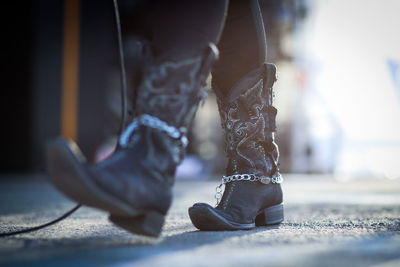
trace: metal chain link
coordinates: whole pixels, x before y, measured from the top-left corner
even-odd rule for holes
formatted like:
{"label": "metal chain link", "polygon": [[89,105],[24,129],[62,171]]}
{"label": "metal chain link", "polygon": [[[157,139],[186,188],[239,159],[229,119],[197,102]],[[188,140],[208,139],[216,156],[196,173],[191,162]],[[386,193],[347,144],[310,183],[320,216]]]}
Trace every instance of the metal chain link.
{"label": "metal chain link", "polygon": [[237,174],[229,176],[223,176],[221,180],[221,184],[220,185],[216,187],[216,192],[215,197],[217,201],[217,205],[219,204],[223,193],[222,186],[230,182],[237,181],[247,181],[254,182],[258,181],[263,184],[265,184],[274,183],[279,184],[283,182],[283,178],[281,174],[277,171],[276,173],[271,176],[273,177],[261,176],[257,176],[253,174]]}
{"label": "metal chain link", "polygon": [[133,132],[134,132],[142,125],[155,129],[165,133],[172,138],[180,141],[181,145],[185,148],[188,144],[188,140],[186,136],[185,137],[186,128],[181,126],[180,130],[173,126],[169,125],[165,122],[153,116],[147,114],[143,114],[134,120],[121,135],[119,142],[122,147],[127,146],[129,142],[129,139]]}

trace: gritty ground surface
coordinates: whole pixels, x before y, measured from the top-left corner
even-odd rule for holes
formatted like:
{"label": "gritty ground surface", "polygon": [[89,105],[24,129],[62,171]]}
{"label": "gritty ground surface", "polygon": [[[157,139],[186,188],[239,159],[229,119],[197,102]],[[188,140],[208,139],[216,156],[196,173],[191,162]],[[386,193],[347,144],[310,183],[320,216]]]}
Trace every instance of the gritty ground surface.
{"label": "gritty ground surface", "polygon": [[[223,232],[199,232],[192,225],[187,214],[187,208],[197,201],[214,203],[213,194],[218,181],[177,181],[175,188],[175,199],[167,219],[162,236],[158,239],[146,238],[130,234],[114,226],[109,222],[105,213],[86,207],[80,209],[69,218],[51,227],[32,233],[0,239],[0,266],[19,265],[53,266],[58,265],[71,266],[84,265],[101,266],[105,265],[122,266],[353,266],[400,266],[400,180],[371,179],[355,180],[349,182],[337,181],[328,176],[301,176],[287,175],[283,187],[285,195],[285,222],[278,226],[262,227],[249,231]],[[10,177],[10,179],[0,179],[0,232],[15,230],[36,225],[53,219],[73,207],[74,203],[68,200],[56,191],[41,177],[27,180],[19,177]]]}

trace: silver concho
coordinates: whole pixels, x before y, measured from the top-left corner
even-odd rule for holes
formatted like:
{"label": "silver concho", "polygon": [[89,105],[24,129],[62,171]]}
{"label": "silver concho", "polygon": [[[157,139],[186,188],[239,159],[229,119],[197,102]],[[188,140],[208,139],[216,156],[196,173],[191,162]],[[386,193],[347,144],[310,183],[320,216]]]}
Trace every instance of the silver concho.
{"label": "silver concho", "polygon": [[271,182],[271,178],[270,177],[262,176],[259,181],[263,184],[269,184]]}

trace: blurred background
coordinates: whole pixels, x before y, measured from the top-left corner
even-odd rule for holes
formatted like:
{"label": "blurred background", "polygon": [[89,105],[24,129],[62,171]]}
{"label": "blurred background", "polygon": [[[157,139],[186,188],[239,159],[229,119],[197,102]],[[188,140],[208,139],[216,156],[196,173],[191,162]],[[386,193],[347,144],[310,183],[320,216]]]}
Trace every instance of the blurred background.
{"label": "blurred background", "polygon": [[[278,125],[277,140],[280,150],[280,169],[286,173],[306,173],[333,174],[339,179],[400,178],[400,33],[400,2],[396,0],[281,0],[260,0],[267,33],[268,61],[276,64],[279,72],[275,89]],[[2,70],[3,92],[0,105],[2,117],[1,129],[2,139],[0,169],[1,174],[18,173],[45,173],[45,145],[48,140],[63,135],[76,140],[86,156],[92,161],[102,160],[111,152],[116,141],[120,114],[120,77],[116,28],[112,0],[106,0],[33,0],[22,3],[9,0],[3,4],[2,31]],[[178,179],[206,179],[223,174],[225,166],[222,133],[214,94],[208,85],[209,98],[199,110],[190,135],[191,142],[187,157],[178,170]],[[132,32],[141,27],[137,22],[147,1],[119,0],[130,95],[137,81],[137,72],[143,40]]]}

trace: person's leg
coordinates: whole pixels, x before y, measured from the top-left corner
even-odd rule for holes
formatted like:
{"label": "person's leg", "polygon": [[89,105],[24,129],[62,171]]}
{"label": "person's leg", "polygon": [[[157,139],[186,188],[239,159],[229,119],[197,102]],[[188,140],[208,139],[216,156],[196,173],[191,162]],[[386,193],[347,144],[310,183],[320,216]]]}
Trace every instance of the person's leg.
{"label": "person's leg", "polygon": [[273,94],[272,87],[275,81],[276,70],[274,65],[265,63],[266,51],[265,32],[257,0],[235,1],[230,2],[226,24],[219,45],[221,52],[220,60],[215,64],[213,71],[213,88],[216,92],[221,119],[221,123],[225,133],[225,141],[228,164],[223,182],[226,186],[220,202],[216,208],[204,203],[198,203],[189,209],[189,215],[194,225],[201,230],[229,230],[250,229],[258,225],[264,225],[280,223],[283,219],[282,192],[280,185],[282,179],[279,173],[278,164],[278,148],[274,141],[275,122],[276,110],[272,105]]}
{"label": "person's leg", "polygon": [[167,1],[163,0],[155,1],[154,12],[152,19],[153,23],[153,42],[155,55],[161,59],[176,60],[190,56],[196,56],[210,43],[216,44],[220,37],[223,28],[228,6],[228,0],[198,0],[194,1],[180,0]]}
{"label": "person's leg", "polygon": [[123,132],[119,140],[119,147],[111,157],[102,162],[93,165],[87,164],[76,146],[63,139],[53,142],[48,149],[48,165],[51,179],[58,189],[74,200],[109,212],[111,221],[127,230],[140,234],[155,236],[159,235],[172,199],[171,188],[176,167],[183,157],[187,141],[185,134],[200,101],[203,96],[202,87],[218,54],[214,45],[208,43],[216,41],[225,18],[226,0],[196,1],[160,1],[154,2],[155,25],[152,31],[152,44],[143,63],[141,81],[137,90],[136,117]]}
{"label": "person's leg", "polygon": [[218,45],[220,52],[219,60],[214,64],[212,72],[213,84],[213,89],[218,94],[227,94],[236,82],[247,73],[263,65],[266,60],[266,51],[267,47],[264,26],[259,6],[257,0],[231,0],[229,6],[228,13],[222,35]]}

